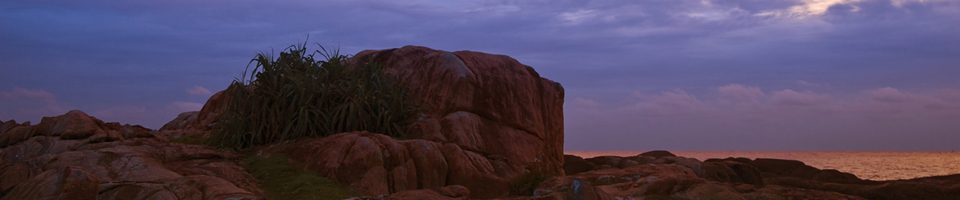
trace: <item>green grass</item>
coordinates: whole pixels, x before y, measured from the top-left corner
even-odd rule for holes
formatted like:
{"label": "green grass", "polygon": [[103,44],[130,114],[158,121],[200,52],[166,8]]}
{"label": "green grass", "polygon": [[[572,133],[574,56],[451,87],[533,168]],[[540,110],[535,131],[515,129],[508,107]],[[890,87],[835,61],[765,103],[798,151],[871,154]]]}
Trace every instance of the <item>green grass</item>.
{"label": "green grass", "polygon": [[[309,54],[304,44],[289,46],[277,59],[268,54],[260,53],[249,64],[256,64],[252,71],[247,71],[231,84],[224,94],[227,104],[207,144],[215,147],[241,150],[249,147],[308,137],[321,137],[343,132],[356,131],[366,131],[388,135],[397,138],[404,138],[403,129],[414,121],[420,104],[414,103],[395,77],[385,74],[379,64],[372,62],[362,62],[361,66],[354,66],[347,63],[347,56],[339,55],[339,51],[328,51],[321,46],[319,50]],[[314,56],[318,54],[323,58],[318,60]]]}
{"label": "green grass", "polygon": [[340,184],[334,180],[322,177],[316,172],[302,169],[293,165],[287,160],[287,156],[280,154],[275,154],[268,158],[253,156],[243,160],[244,167],[248,172],[261,181],[260,186],[266,191],[267,199],[298,199],[321,200],[337,200],[360,196],[363,194]]}
{"label": "green grass", "polygon": [[510,187],[510,194],[517,196],[529,196],[533,195],[534,190],[544,181],[552,177],[552,176],[547,174],[541,173],[532,173],[528,172],[519,175],[515,177]]}

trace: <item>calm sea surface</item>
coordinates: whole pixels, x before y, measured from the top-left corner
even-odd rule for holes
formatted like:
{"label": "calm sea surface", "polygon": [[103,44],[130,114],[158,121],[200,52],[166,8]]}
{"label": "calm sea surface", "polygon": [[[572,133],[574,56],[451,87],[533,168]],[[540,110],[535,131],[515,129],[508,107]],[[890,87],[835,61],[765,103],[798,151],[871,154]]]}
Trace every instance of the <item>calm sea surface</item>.
{"label": "calm sea surface", "polygon": [[[743,157],[752,159],[759,158],[770,158],[794,160],[799,160],[811,166],[822,169],[833,169],[854,174],[862,179],[877,180],[892,180],[955,174],[960,174],[960,152],[861,152],[839,151],[670,151],[675,154],[682,157],[695,158],[702,161],[711,158]],[[621,156],[634,156],[647,151],[564,151],[565,154],[575,155],[586,158],[606,155]]]}

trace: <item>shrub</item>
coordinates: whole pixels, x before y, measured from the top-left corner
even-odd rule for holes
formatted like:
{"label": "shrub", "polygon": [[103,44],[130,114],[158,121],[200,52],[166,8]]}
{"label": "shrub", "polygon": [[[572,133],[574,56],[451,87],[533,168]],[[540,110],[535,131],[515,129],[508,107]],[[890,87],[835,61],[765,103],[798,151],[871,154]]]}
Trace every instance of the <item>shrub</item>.
{"label": "shrub", "polygon": [[[384,134],[398,138],[404,137],[403,128],[411,123],[415,114],[419,112],[418,105],[410,101],[407,93],[395,78],[384,73],[380,65],[370,61],[364,62],[359,66],[351,66],[346,60],[348,56],[340,55],[338,51],[328,51],[321,46],[319,50],[307,55],[306,44],[288,46],[275,60],[271,55],[260,53],[250,63],[257,63],[249,75],[246,71],[228,87],[224,94],[228,102],[217,124],[216,130],[206,144],[216,147],[242,149],[253,146],[307,137],[320,137],[342,132],[365,130],[371,132]],[[316,53],[322,55],[325,60],[315,60]]]}
{"label": "shrub", "polygon": [[552,177],[552,176],[542,173],[534,173],[528,172],[519,175],[515,178],[510,188],[510,193],[517,196],[529,196],[533,195],[534,190],[538,187],[540,183]]}
{"label": "shrub", "polygon": [[334,180],[322,177],[317,172],[305,170],[290,163],[285,155],[281,154],[276,154],[267,158],[256,156],[249,157],[243,160],[244,168],[252,175],[260,181],[260,185],[265,191],[268,199],[315,199],[324,200],[328,199],[333,200],[344,199],[352,197],[361,196],[360,192],[353,190],[342,185]]}

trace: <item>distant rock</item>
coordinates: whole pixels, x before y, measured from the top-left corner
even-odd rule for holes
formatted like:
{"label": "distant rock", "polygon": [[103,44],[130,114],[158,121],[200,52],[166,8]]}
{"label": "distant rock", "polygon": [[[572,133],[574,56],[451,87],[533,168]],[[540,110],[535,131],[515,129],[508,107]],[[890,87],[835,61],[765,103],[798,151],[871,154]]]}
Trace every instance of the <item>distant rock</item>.
{"label": "distant rock", "polygon": [[[807,165],[799,161],[761,158],[753,160],[742,158],[710,159],[701,163],[695,159],[671,156],[663,152],[657,152],[662,157],[656,158],[643,154],[629,157],[605,156],[583,159],[575,156],[567,155],[566,167],[580,171],[586,163],[595,164],[594,169],[550,179],[542,183],[533,197],[539,199],[569,199],[573,197],[583,197],[580,199],[630,199],[653,198],[713,199],[828,199],[833,200],[892,199],[960,199],[960,175],[954,175],[891,181],[877,181],[861,180],[851,174],[829,169],[818,169]],[[576,190],[570,188],[581,188]]]}
{"label": "distant rock", "polygon": [[571,175],[592,170],[596,168],[596,165],[578,156],[570,155],[564,155],[564,162],[563,167],[566,175]]}
{"label": "distant rock", "polygon": [[759,186],[763,186],[764,184],[762,175],[760,170],[753,166],[748,164],[730,160],[709,160],[702,163],[702,167],[704,172],[704,178],[712,181],[727,182],[742,183],[751,184]]}
{"label": "distant rock", "polygon": [[840,172],[832,169],[823,170],[807,165],[800,161],[790,160],[774,159],[758,158],[748,163],[763,172],[778,176],[783,176],[807,179],[811,179],[819,181],[832,182],[858,182],[862,180],[853,175],[853,174]]}
{"label": "distant rock", "polygon": [[668,151],[660,150],[654,150],[656,151],[651,151],[639,154],[641,156],[646,156],[653,157],[658,159],[662,157],[676,157],[676,155]]}
{"label": "distant rock", "polygon": [[200,111],[193,111],[181,113],[174,119],[164,125],[158,130],[160,134],[173,138],[177,138],[185,136],[190,137],[209,137],[215,125],[226,106],[228,97],[226,97],[223,90],[212,95],[203,106]]}

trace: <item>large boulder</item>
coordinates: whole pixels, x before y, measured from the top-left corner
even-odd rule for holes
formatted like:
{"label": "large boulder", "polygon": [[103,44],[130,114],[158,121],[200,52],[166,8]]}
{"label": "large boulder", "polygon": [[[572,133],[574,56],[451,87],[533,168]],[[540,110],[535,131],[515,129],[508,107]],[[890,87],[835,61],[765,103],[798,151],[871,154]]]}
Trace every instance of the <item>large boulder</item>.
{"label": "large boulder", "polygon": [[[358,66],[362,62],[373,61],[382,65],[386,73],[394,75],[405,85],[415,99],[423,105],[422,116],[408,132],[412,138],[454,144],[491,162],[502,162],[511,168],[494,168],[498,177],[509,179],[510,175],[525,171],[558,175],[563,174],[563,113],[562,109],[564,90],[560,84],[541,77],[533,68],[507,56],[468,51],[449,52],[416,46],[406,46],[401,48],[381,50],[366,50],[358,53],[349,60]],[[515,167],[522,171],[513,171]]]}
{"label": "large boulder", "polygon": [[[413,124],[406,128],[407,140],[401,141],[381,135],[361,132],[334,135],[321,139],[304,140],[296,143],[267,147],[267,153],[288,153],[292,161],[371,195],[390,194],[406,190],[434,189],[450,185],[461,185],[469,189],[472,198],[492,198],[507,195],[509,183],[517,176],[524,173],[540,173],[550,175],[563,175],[563,114],[564,90],[560,84],[540,76],[533,68],[507,56],[467,51],[450,52],[415,46],[407,46],[394,49],[361,51],[346,61],[360,68],[363,62],[371,61],[380,64],[386,73],[398,77],[401,86],[411,93],[412,100],[422,104],[421,113]],[[200,111],[183,113],[160,129],[160,134],[172,137],[193,136],[208,137],[227,102],[222,90],[211,97]]]}

